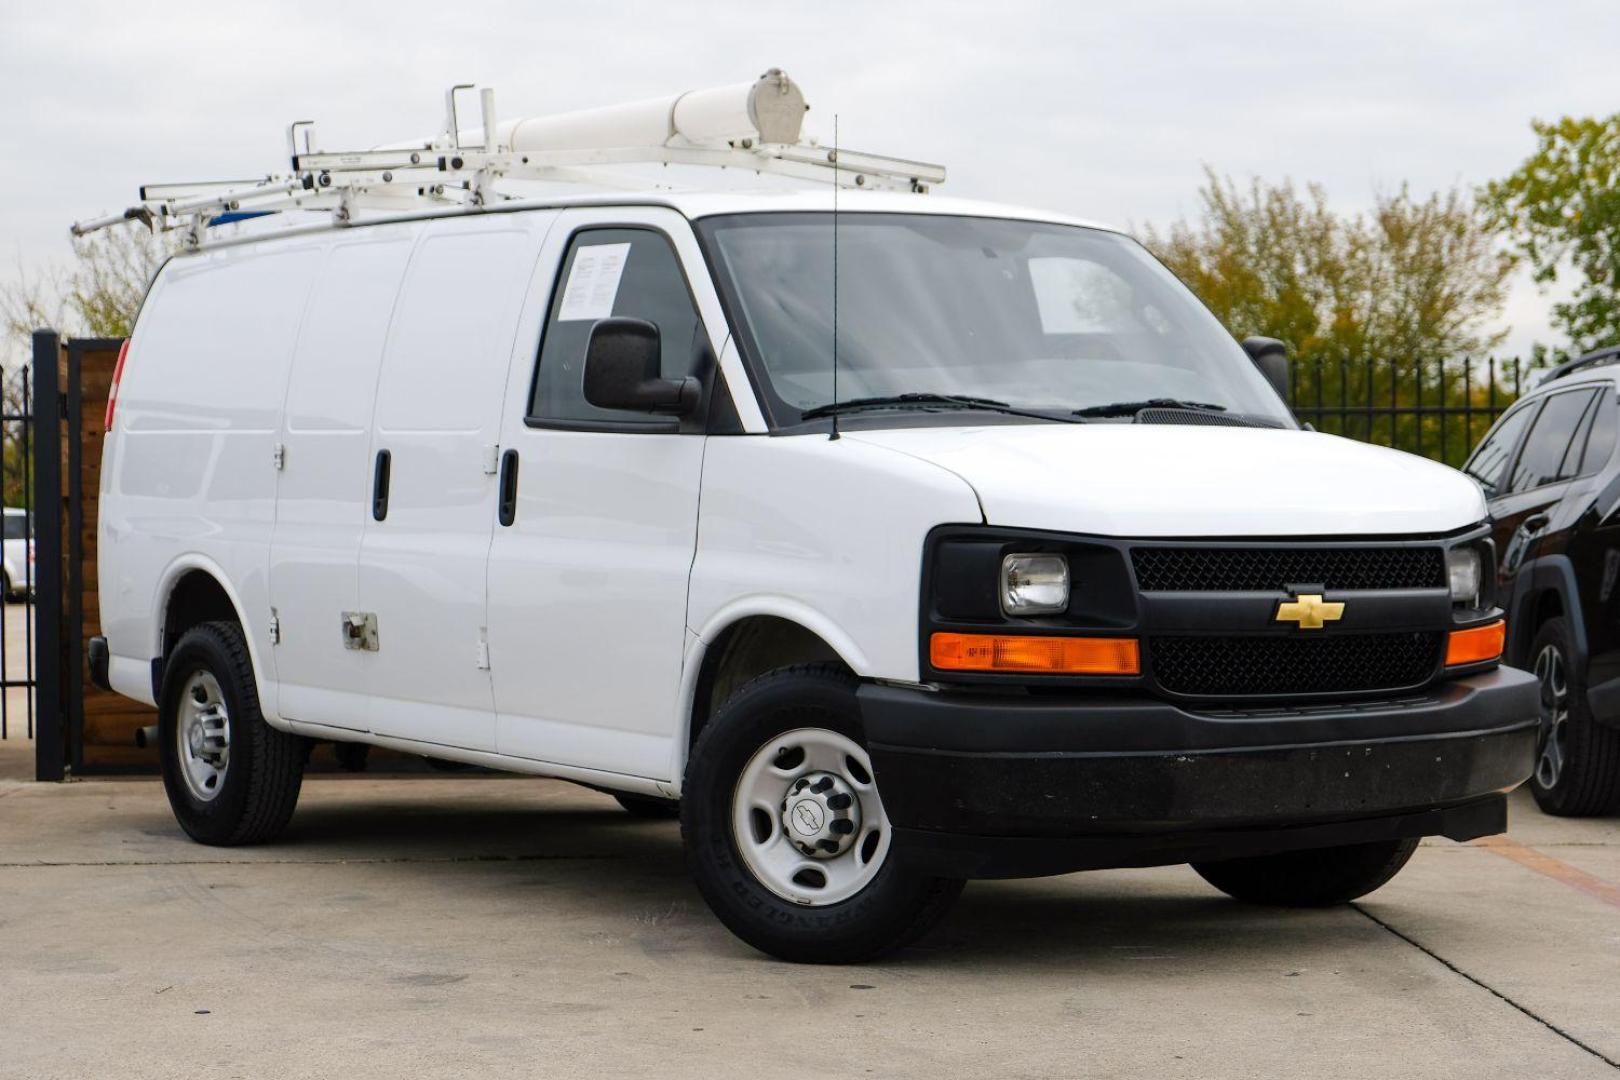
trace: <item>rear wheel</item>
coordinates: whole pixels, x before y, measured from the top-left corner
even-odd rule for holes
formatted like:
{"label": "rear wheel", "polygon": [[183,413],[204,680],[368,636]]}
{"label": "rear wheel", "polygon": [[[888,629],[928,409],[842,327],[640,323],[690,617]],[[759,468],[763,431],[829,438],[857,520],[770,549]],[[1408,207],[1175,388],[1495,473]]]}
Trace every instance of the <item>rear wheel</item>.
{"label": "rear wheel", "polygon": [[1575,664],[1572,638],[1565,618],[1557,617],[1544,622],[1531,647],[1532,668],[1541,686],[1541,716],[1536,767],[1530,783],[1532,794],[1543,811],[1559,816],[1581,816],[1606,813],[1620,806],[1620,730],[1603,726],[1595,720],[1587,703],[1585,672]]}
{"label": "rear wheel", "polygon": [[797,962],[852,963],[870,959],[912,941],[937,922],[960,892],[962,882],[912,873],[891,858],[891,831],[861,736],[854,678],[839,669],[818,665],[784,669],[759,677],[734,694],[707,725],[692,752],[683,791],[682,828],[690,868],[702,894],[724,924],[747,943],[776,957]]}
{"label": "rear wheel", "polygon": [[1238,900],[1269,906],[1322,907],[1346,903],[1381,888],[1403,868],[1418,846],[1418,839],[1405,839],[1288,852],[1272,855],[1192,864],[1193,869],[1210,884]]}
{"label": "rear wheel", "polygon": [[262,716],[245,640],[239,625],[212,621],[195,627],[183,635],[166,661],[160,705],[160,744],[165,788],[179,824],[194,840],[211,845],[239,845],[266,842],[280,833],[290,819],[298,798],[308,747],[305,739],[270,728]]}

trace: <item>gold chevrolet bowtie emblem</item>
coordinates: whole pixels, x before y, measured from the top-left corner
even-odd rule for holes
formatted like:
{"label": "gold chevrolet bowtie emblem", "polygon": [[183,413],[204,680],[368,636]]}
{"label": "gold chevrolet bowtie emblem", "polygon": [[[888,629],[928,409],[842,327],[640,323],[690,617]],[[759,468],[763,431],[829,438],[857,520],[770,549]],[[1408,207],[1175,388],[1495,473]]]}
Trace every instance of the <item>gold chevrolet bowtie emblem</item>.
{"label": "gold chevrolet bowtie emblem", "polygon": [[1325,602],[1321,594],[1300,594],[1292,601],[1280,602],[1274,619],[1280,622],[1295,621],[1300,629],[1322,629],[1326,622],[1338,621],[1343,615],[1345,604],[1341,602]]}

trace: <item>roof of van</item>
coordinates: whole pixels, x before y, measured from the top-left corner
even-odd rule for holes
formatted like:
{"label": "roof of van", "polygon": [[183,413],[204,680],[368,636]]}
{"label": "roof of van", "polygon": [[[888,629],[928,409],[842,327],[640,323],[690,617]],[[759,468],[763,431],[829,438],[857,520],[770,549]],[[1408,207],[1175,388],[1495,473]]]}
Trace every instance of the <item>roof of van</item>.
{"label": "roof of van", "polygon": [[[959,198],[880,191],[853,191],[846,189],[837,191],[836,206],[840,212],[877,212],[952,215],[1042,221],[1119,231],[1112,226],[1047,210]],[[761,192],[695,191],[655,191],[643,193],[645,200],[667,203],[691,219],[734,213],[800,211],[831,211],[834,207],[834,189],[830,187]],[[590,201],[615,201],[626,196],[608,196],[605,200],[594,198]]]}
{"label": "roof of van", "polygon": [[[456,207],[432,208],[402,213],[360,214],[346,228],[404,220],[453,217],[473,217],[492,212],[519,212],[531,209],[601,206],[667,206],[691,220],[729,214],[834,210],[834,192],[830,186],[805,189],[742,191],[658,189],[614,191],[568,191],[508,199],[481,211]],[[842,213],[901,213],[968,216],[1046,222],[1118,232],[1124,231],[1110,225],[1046,210],[983,201],[899,192],[838,190],[835,208]],[[234,231],[211,239],[203,249],[338,228],[328,216],[314,215],[276,214],[230,226]]]}

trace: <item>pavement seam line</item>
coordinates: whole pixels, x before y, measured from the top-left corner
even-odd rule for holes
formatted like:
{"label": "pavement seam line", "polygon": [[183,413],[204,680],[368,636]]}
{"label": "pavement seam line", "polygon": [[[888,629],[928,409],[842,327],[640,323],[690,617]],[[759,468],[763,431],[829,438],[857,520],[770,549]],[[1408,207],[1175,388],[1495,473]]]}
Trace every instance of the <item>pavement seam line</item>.
{"label": "pavement seam line", "polygon": [[1349,906],[1380,928],[1421,952],[1452,972],[1485,991],[1561,1038],[1620,1072],[1620,1063],[1477,977],[1466,971],[1415,939],[1369,912],[1361,904],[1353,903]]}
{"label": "pavement seam line", "polygon": [[1620,908],[1620,886],[1589,873],[1535,848],[1503,836],[1490,836],[1471,841],[1471,846],[1481,848],[1612,906]]}

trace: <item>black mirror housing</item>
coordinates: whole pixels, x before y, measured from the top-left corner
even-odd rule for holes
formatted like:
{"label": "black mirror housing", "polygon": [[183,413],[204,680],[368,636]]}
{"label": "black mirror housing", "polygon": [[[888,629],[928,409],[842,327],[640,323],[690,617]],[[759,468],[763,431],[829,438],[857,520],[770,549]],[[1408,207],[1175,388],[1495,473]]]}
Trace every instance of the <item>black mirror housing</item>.
{"label": "black mirror housing", "polygon": [[1287,347],[1282,341],[1274,338],[1253,336],[1244,339],[1240,344],[1252,361],[1282,399],[1285,405],[1291,406],[1290,392],[1291,378]]}
{"label": "black mirror housing", "polygon": [[584,395],[588,403],[599,408],[684,416],[696,409],[701,399],[701,384],[696,378],[666,379],[661,376],[661,345],[659,328],[649,321],[624,317],[609,317],[597,321],[592,329],[586,351],[583,384]]}

